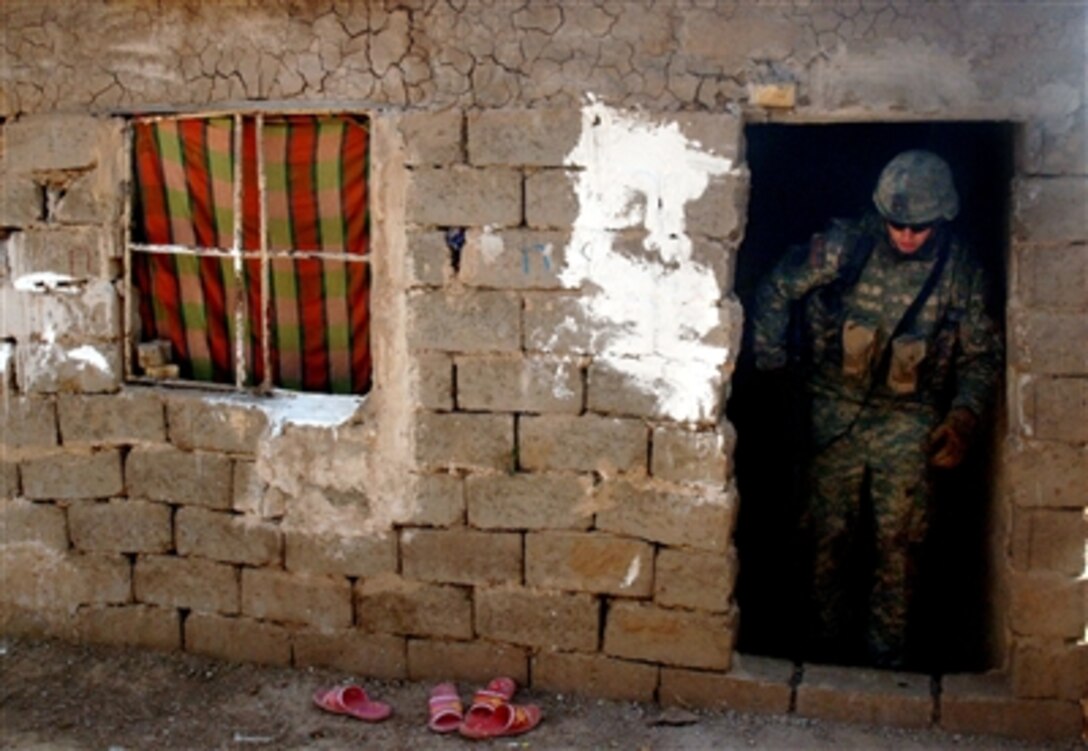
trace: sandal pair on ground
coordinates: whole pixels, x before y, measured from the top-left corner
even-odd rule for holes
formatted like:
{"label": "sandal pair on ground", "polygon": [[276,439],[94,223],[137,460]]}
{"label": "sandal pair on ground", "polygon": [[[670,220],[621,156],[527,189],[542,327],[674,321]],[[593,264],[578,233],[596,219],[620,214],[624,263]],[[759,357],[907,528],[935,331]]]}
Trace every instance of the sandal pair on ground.
{"label": "sandal pair on ground", "polygon": [[[432,689],[429,701],[428,729],[438,733],[458,732],[466,738],[483,739],[518,735],[530,731],[540,723],[543,714],[537,705],[517,705],[510,703],[517,688],[516,682],[508,677],[498,677],[476,692],[467,714],[463,710],[462,702],[453,683],[440,683]],[[348,685],[319,689],[313,696],[314,704],[331,713],[347,715],[363,721],[376,722],[388,718],[393,710],[389,704],[370,699],[365,690],[357,685]]]}
{"label": "sandal pair on ground", "polygon": [[518,735],[530,731],[540,723],[543,714],[537,705],[516,705],[511,702],[517,687],[516,682],[510,677],[499,677],[490,681],[486,687],[476,691],[467,713],[463,712],[463,705],[453,683],[440,683],[432,689],[429,701],[429,715],[428,728],[437,733],[459,732],[464,738],[483,739]]}

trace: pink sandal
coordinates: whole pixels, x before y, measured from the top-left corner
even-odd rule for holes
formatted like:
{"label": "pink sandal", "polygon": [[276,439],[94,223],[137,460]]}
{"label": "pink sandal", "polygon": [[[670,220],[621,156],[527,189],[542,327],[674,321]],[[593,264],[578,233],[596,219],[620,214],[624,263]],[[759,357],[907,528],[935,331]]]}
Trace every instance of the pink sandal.
{"label": "pink sandal", "polygon": [[313,694],[313,702],[320,708],[331,713],[347,715],[366,722],[377,722],[388,718],[392,713],[392,707],[384,702],[376,701],[370,699],[364,689],[356,685],[348,685],[319,689]]}
{"label": "pink sandal", "polygon": [[500,677],[492,680],[487,687],[476,692],[472,704],[459,729],[462,736],[472,739],[482,739],[517,735],[532,730],[540,723],[543,714],[537,705],[514,705],[510,703],[516,688],[515,680],[507,677]]}
{"label": "pink sandal", "polygon": [[428,728],[437,733],[448,733],[457,731],[463,720],[463,706],[454,684],[446,682],[438,684],[432,689],[429,700],[429,713]]}

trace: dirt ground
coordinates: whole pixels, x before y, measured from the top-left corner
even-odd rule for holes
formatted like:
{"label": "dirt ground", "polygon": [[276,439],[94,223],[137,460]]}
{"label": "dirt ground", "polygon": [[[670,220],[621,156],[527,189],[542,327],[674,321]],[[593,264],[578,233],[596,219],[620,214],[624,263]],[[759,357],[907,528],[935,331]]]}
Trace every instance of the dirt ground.
{"label": "dirt ground", "polygon": [[[1084,748],[1075,742],[1045,746],[1004,739],[855,726],[788,717],[751,716],[727,712],[665,712],[653,705],[599,701],[536,691],[520,691],[517,701],[539,703],[546,718],[537,729],[520,737],[474,742],[455,736],[438,736],[426,730],[426,708],[429,686],[421,683],[363,680],[371,696],[393,704],[394,717],[374,725],[317,710],[310,701],[315,688],[358,678],[331,670],[308,670],[229,664],[187,654],[171,654],[0,638],[0,747],[5,749],[125,751],[175,749],[445,749],[449,751],[487,746],[505,749],[629,749],[633,751],[747,749],[1065,749]],[[464,699],[474,687],[460,686]]]}

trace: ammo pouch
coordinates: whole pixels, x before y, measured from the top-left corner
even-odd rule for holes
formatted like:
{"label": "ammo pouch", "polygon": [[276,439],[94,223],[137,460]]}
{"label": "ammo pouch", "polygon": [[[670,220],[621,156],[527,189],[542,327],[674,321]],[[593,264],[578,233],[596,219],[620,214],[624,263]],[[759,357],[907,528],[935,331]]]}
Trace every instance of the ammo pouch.
{"label": "ammo pouch", "polygon": [[918,381],[919,367],[926,354],[926,342],[922,338],[908,335],[896,338],[891,343],[891,355],[887,379],[887,385],[894,394],[907,395],[915,393],[918,388]]}
{"label": "ammo pouch", "polygon": [[845,377],[862,380],[868,377],[877,349],[877,333],[876,329],[862,325],[854,321],[846,320],[842,328],[842,372]]}

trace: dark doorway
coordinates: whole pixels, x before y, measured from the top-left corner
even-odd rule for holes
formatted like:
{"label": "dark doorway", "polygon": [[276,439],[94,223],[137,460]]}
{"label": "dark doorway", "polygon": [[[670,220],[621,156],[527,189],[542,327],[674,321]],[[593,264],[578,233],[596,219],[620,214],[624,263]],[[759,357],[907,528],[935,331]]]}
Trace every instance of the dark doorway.
{"label": "dark doorway", "polygon": [[[747,161],[752,177],[746,235],[738,256],[735,290],[747,312],[752,310],[756,287],[790,245],[805,242],[834,217],[855,218],[871,208],[871,194],[881,168],[897,153],[914,147],[936,152],[951,164],[962,205],[954,228],[977,249],[995,284],[991,302],[996,321],[1004,321],[1009,186],[1012,173],[1013,125],[1005,123],[926,123],[898,124],[798,125],[751,125],[746,129]],[[791,397],[756,374],[751,357],[750,326],[746,323],[742,350],[733,379],[727,412],[738,433],[736,471],[741,501],[737,537],[740,565],[737,594],[741,615],[738,649],[745,653],[798,659],[800,600],[794,531],[799,508],[804,448]],[[989,667],[988,541],[993,479],[990,436],[981,436],[969,461],[940,488],[911,627],[922,647],[919,668],[937,672],[982,670]],[[1003,389],[998,391],[990,426],[1001,419]]]}

